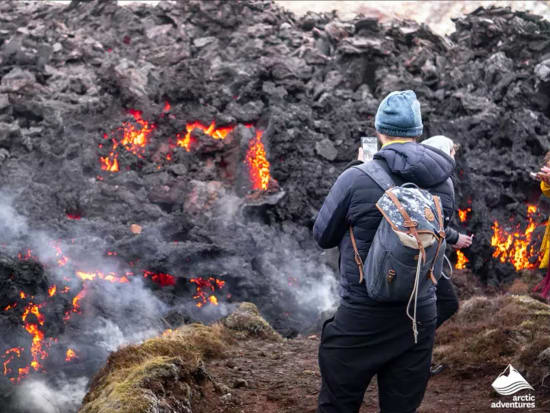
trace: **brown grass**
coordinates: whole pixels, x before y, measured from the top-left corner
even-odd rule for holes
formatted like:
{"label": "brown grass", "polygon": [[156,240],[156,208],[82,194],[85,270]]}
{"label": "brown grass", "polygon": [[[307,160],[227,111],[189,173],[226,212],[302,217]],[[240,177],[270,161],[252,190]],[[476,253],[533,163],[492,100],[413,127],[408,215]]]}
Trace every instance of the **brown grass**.
{"label": "brown grass", "polygon": [[214,382],[204,368],[205,361],[224,357],[228,348],[235,340],[253,336],[273,340],[281,340],[279,336],[260,315],[254,304],[243,303],[228,317],[212,325],[192,324],[183,326],[162,336],[150,339],[141,344],[127,346],[111,354],[106,364],[92,381],[90,390],[84,399],[79,413],[146,413],[160,410],[190,412],[192,406],[203,397],[201,386],[208,381],[217,389],[219,385]]}
{"label": "brown grass", "polygon": [[541,382],[544,375],[550,373],[550,368],[539,361],[541,352],[550,346],[550,306],[525,295],[502,295],[493,297],[475,296],[463,303],[457,315],[438,330],[434,358],[449,365],[455,374],[465,377],[470,377],[480,374],[491,374],[500,372],[510,363],[527,374],[526,378],[534,383]]}

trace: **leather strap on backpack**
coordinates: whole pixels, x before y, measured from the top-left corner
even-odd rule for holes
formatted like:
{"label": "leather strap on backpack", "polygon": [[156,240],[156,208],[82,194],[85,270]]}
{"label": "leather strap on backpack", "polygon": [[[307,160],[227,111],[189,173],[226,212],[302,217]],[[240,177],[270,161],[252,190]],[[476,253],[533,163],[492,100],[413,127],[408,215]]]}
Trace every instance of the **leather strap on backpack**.
{"label": "leather strap on backpack", "polygon": [[439,237],[437,250],[433,260],[432,265],[428,273],[428,276],[431,280],[434,285],[437,285],[437,281],[434,276],[433,272],[438,255],[445,236],[444,226],[443,221],[443,217],[440,199],[438,196],[433,196],[434,201],[438,218],[439,226]]}
{"label": "leather strap on backpack", "polygon": [[350,226],[349,228],[350,232],[350,236],[352,243],[352,244],[354,251],[354,259],[358,267],[360,275],[359,283],[363,283],[362,282],[364,278],[363,266],[363,262],[360,255],[357,247],[355,238],[354,236],[352,227]]}

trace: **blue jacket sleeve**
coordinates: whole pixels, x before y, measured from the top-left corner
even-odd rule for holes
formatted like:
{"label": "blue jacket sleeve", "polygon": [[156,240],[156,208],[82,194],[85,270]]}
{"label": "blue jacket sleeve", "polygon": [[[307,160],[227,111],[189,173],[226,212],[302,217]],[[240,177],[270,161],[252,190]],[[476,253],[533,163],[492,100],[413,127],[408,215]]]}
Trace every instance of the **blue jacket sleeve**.
{"label": "blue jacket sleeve", "polygon": [[315,222],[313,229],[314,238],[321,248],[332,248],[338,245],[346,232],[348,227],[347,216],[349,208],[351,195],[351,188],[355,174],[351,168],[340,175],[332,187],[320,210]]}

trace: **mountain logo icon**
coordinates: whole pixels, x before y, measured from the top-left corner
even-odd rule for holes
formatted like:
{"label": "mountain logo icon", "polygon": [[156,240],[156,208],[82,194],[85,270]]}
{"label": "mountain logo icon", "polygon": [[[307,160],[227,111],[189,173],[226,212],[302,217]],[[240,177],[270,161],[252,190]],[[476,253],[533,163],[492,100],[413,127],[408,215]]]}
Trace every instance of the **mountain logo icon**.
{"label": "mountain logo icon", "polygon": [[501,395],[511,395],[521,390],[535,390],[514,367],[510,363],[503,372],[493,381],[492,386],[495,390],[495,391]]}

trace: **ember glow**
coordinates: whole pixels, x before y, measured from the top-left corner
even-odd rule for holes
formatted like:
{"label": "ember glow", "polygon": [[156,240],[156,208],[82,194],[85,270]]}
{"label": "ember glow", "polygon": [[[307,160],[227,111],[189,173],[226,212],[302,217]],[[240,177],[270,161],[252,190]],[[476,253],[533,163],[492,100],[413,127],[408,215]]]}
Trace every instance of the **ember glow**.
{"label": "ember glow", "polygon": [[150,133],[151,134],[155,127],[154,125],[142,119],[142,112],[138,110],[130,109],[129,112],[134,118],[140,127],[136,127],[133,123],[129,122],[124,123],[123,132],[123,137],[120,143],[129,151],[139,156],[143,153],[143,151],[148,142]]}
{"label": "ember glow", "polygon": [[165,286],[172,286],[176,284],[176,280],[174,276],[169,274],[161,273],[155,273],[151,271],[144,271],[144,278],[149,278],[154,282],[164,287]]}
{"label": "ember glow", "polygon": [[468,208],[463,210],[459,208],[458,213],[459,219],[461,223],[465,223],[466,222],[468,218],[467,215],[473,210],[470,208]]}
{"label": "ember glow", "polygon": [[466,265],[469,261],[467,257],[459,250],[457,250],[456,253],[457,255],[457,259],[456,263],[455,268],[460,270],[461,269],[465,269],[466,267]]}
{"label": "ember glow", "polygon": [[217,297],[213,294],[217,289],[221,289],[225,285],[225,281],[217,279],[213,277],[205,278],[199,277],[190,279],[190,282],[196,285],[196,292],[193,297],[196,302],[196,306],[200,308],[206,304],[211,303],[209,304],[218,305],[218,301]]}
{"label": "ember glow", "polygon": [[270,165],[266,158],[266,154],[263,142],[262,141],[262,131],[257,130],[255,138],[251,142],[244,162],[248,165],[251,182],[254,190],[267,190],[270,178]]}
{"label": "ember glow", "polygon": [[69,362],[77,358],[76,352],[72,349],[69,348],[66,353],[65,361]]}
{"label": "ember glow", "polygon": [[[43,315],[40,312],[40,306],[31,302],[27,305],[21,318],[24,324],[24,327],[28,334],[32,335],[32,341],[31,350],[32,360],[29,365],[36,371],[42,368],[42,367],[39,361],[44,359],[49,355],[44,348],[45,345],[44,340],[45,337],[42,329],[45,320]],[[17,380],[18,382],[24,375],[28,374],[28,366],[24,369],[19,369],[19,371],[23,370],[23,376],[20,374]]]}
{"label": "ember glow", "polygon": [[[101,169],[110,172],[118,172],[120,167],[118,158],[120,146],[138,157],[142,157],[145,148],[149,142],[149,136],[156,128],[155,124],[142,119],[142,111],[131,109],[127,111],[132,115],[139,126],[129,122],[124,122],[122,128],[117,129],[122,131],[122,138],[117,138],[104,134],[104,139],[111,141],[111,149],[109,155],[100,157]],[[262,131],[256,129],[256,135],[250,142],[244,161],[248,168],[253,190],[267,190],[270,179],[270,165],[267,159],[264,145],[262,141]],[[216,127],[214,120],[208,126],[196,121],[186,124],[185,131],[175,134],[175,144],[173,139],[167,140],[171,151],[180,146],[190,153],[194,142],[193,131],[197,129],[216,140],[223,140],[234,130],[235,126]],[[171,106],[169,102],[164,103],[163,114],[171,111]],[[170,152],[165,155],[164,159],[168,162],[172,162],[173,154]],[[244,124],[245,127],[250,128],[255,127],[251,124]],[[99,144],[99,149],[103,148],[104,144]],[[161,169],[161,165],[157,165],[157,169]],[[80,217],[76,218],[68,217],[72,219],[80,219]],[[102,177],[97,177],[102,181]]]}
{"label": "ember glow", "polygon": [[129,282],[128,278],[124,275],[120,275],[116,273],[112,272],[105,274],[99,271],[89,272],[77,271],[76,274],[81,280],[86,281],[90,281],[95,279],[99,279],[107,281],[113,283],[127,283]]}
{"label": "ember glow", "polygon": [[[19,290],[18,296],[22,301],[21,309],[18,316],[21,320],[21,325],[29,336],[29,347],[14,347],[3,351],[0,355],[2,361],[3,373],[14,383],[18,383],[32,372],[45,372],[42,363],[48,356],[48,348],[58,339],[45,336],[45,326],[47,321],[42,310],[58,294],[66,294],[71,291],[70,287],[53,284],[48,287],[48,294],[44,301],[39,304],[34,302],[35,297]],[[80,265],[64,254],[58,242],[50,243],[54,253],[43,265],[47,267],[51,266],[64,267],[69,271],[73,271],[74,277],[81,280],[82,286],[79,292],[71,299],[69,308],[65,310],[63,320],[67,323],[74,315],[82,314],[82,302],[87,296],[87,286],[93,282],[109,282],[123,285],[129,283],[131,277],[136,275],[132,272],[123,273],[82,270],[78,269]],[[148,278],[162,286],[174,285],[177,278],[169,274],[143,270],[143,277]],[[21,261],[38,260],[29,248],[25,253],[21,253],[17,256]],[[17,314],[18,304],[14,303],[4,307],[3,311]],[[65,358],[67,362],[74,360],[77,356],[76,352],[69,348],[66,353]],[[105,255],[114,257],[118,255],[116,251],[107,251]],[[17,363],[17,367],[10,365],[10,363]]]}
{"label": "ember glow", "polygon": [[[100,158],[101,169],[110,172],[119,172],[118,155],[117,148],[121,146],[138,157],[141,157],[148,142],[151,134],[155,128],[155,125],[147,121],[142,118],[142,112],[138,110],[130,109],[129,114],[133,116],[138,126],[131,122],[124,122],[122,128],[118,130],[122,132],[122,137],[118,139],[116,138],[111,138],[112,147],[108,156]],[[106,133],[103,138],[108,139],[109,137]]]}
{"label": "ember glow", "polygon": [[506,230],[498,221],[494,221],[492,228],[493,230],[493,235],[491,239],[491,246],[494,248],[493,257],[498,258],[502,263],[509,262],[515,267],[516,271],[524,269],[534,269],[538,267],[538,259],[534,262],[530,262],[529,258],[539,255],[534,245],[531,244],[533,232],[537,226],[534,216],[537,211],[537,207],[533,205],[528,205],[527,210],[528,225],[524,231],[516,225],[515,230]]}
{"label": "ember glow", "polygon": [[207,126],[200,123],[201,122],[186,123],[186,131],[185,135],[179,134],[176,135],[177,141],[177,146],[183,147],[188,153],[191,149],[191,144],[193,140],[191,135],[193,130],[196,129],[202,130],[203,133],[213,138],[214,139],[221,140],[225,139],[228,134],[235,128],[233,127],[228,127],[216,128],[215,122],[213,120],[210,125]]}
{"label": "ember glow", "polygon": [[8,366],[14,358],[19,358],[21,357],[21,353],[25,349],[21,347],[15,347],[9,349],[4,352],[3,356],[2,356],[4,360],[3,363],[3,374],[6,376],[13,371]]}

